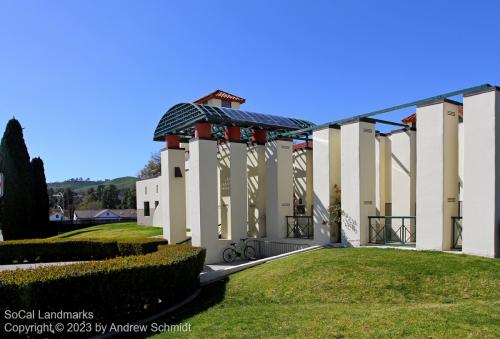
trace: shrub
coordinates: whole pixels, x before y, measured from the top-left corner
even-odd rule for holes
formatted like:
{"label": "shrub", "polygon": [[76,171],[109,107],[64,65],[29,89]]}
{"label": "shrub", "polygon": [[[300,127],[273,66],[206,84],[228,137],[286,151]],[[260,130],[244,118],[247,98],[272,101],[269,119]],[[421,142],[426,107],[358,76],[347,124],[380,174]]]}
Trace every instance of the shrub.
{"label": "shrub", "polygon": [[139,255],[144,254],[151,253],[157,250],[158,245],[166,244],[168,242],[163,239],[141,239],[126,241],[98,240],[35,240],[21,240],[0,242],[0,264],[8,264],[26,262],[43,262],[66,261],[99,260],[113,258],[119,256]]}
{"label": "shrub", "polygon": [[198,276],[203,267],[205,252],[204,248],[197,248],[186,245],[160,246],[157,252],[144,255],[123,257],[106,260],[60,266],[48,266],[35,269],[0,272],[0,300],[2,300],[2,308],[14,310],[81,311],[93,312],[95,321],[104,321],[131,320],[166,308],[187,297],[197,288],[199,281]]}

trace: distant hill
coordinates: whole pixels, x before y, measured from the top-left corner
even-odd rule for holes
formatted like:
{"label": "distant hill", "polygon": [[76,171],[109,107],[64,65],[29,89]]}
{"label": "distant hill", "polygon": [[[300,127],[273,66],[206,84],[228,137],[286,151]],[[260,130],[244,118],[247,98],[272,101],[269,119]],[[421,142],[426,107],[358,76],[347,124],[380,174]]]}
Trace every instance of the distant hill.
{"label": "distant hill", "polygon": [[61,182],[56,182],[48,183],[48,188],[58,189],[62,188],[63,189],[69,188],[77,192],[84,193],[90,188],[96,189],[98,185],[109,185],[113,184],[119,189],[131,188],[135,187],[135,183],[138,179],[137,177],[127,176],[125,177],[121,177],[110,180],[99,180],[95,181],[91,180],[76,179],[72,179]]}

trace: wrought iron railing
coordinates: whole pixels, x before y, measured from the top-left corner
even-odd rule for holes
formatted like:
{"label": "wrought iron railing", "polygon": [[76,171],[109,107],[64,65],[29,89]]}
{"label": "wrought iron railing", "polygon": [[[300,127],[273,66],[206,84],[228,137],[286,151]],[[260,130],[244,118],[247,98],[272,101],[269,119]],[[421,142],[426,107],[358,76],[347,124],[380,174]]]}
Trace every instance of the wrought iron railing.
{"label": "wrought iron railing", "polygon": [[314,229],[313,225],[312,216],[298,215],[293,216],[286,216],[287,224],[287,238],[313,239],[313,229]]}
{"label": "wrought iron railing", "polygon": [[416,216],[369,216],[369,243],[382,244],[398,244],[402,245],[415,243],[416,231]]}
{"label": "wrought iron railing", "polygon": [[452,217],[452,248],[454,249],[461,250],[462,248],[462,217],[460,216],[456,216]]}
{"label": "wrought iron railing", "polygon": [[250,246],[254,247],[258,258],[264,258],[278,255],[310,247],[310,244],[288,243],[269,241],[258,239],[248,239],[246,243]]}

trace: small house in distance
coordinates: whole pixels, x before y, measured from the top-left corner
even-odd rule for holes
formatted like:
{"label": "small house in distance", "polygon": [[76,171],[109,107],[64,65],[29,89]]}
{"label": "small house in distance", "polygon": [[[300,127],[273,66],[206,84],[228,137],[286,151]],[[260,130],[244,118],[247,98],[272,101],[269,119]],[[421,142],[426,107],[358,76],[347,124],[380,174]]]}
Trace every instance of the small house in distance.
{"label": "small house in distance", "polygon": [[114,222],[137,221],[137,213],[135,209],[103,209],[101,210],[77,210],[74,212],[74,216],[73,220],[77,223],[94,222],[102,223],[103,222]]}

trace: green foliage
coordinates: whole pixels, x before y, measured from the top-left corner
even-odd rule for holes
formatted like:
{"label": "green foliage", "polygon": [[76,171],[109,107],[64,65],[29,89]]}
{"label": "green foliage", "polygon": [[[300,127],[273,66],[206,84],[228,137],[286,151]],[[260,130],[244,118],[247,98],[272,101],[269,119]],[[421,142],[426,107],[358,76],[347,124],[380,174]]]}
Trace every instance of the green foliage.
{"label": "green foliage", "polygon": [[118,190],[135,187],[135,183],[138,179],[137,177],[128,176],[124,177],[121,177],[109,180],[69,180],[61,182],[56,182],[48,183],[48,187],[54,189],[55,191],[59,190],[63,190],[69,188],[78,193],[83,194],[92,188],[96,190],[99,185],[105,186],[110,185],[115,185]]}
{"label": "green foliage", "polygon": [[104,188],[102,194],[101,207],[105,209],[106,208],[111,209],[115,209],[119,203],[118,191],[114,185],[109,185]]}
{"label": "green foliage", "polygon": [[45,226],[48,224],[49,218],[48,214],[49,208],[49,200],[47,191],[47,187],[44,169],[44,164],[41,158],[37,157],[31,160],[31,168],[33,188],[34,207],[33,212],[33,231],[32,235],[35,236],[40,230],[35,228],[40,228]]}
{"label": "green foliage", "polygon": [[114,240],[67,240],[51,239],[37,240],[32,239],[28,240],[21,240],[0,242],[0,264],[8,264],[28,262],[47,262],[66,261],[99,260],[120,256],[139,255],[153,252],[157,250],[158,245],[164,245],[168,242],[163,239],[140,239],[122,240],[118,241]]}
{"label": "green foliage", "polygon": [[1,143],[0,148],[1,158],[2,158],[0,171],[4,173],[4,195],[1,201],[2,231],[4,239],[21,239],[30,235],[33,218],[32,214],[34,207],[34,202],[32,190],[32,175],[29,155],[24,140],[22,127],[16,119],[11,119],[7,124]]}
{"label": "green foliage", "polygon": [[2,300],[2,307],[12,309],[42,309],[46,311],[79,311],[84,310],[95,313],[95,321],[111,321],[136,319],[169,307],[190,295],[198,286],[198,276],[202,269],[205,255],[204,249],[181,245],[161,246],[157,252],[150,254],[117,258],[101,261],[59,266],[42,267],[32,270],[0,271],[0,300]]}
{"label": "green foliage", "polygon": [[136,209],[136,191],[135,187],[132,189],[126,189],[121,191],[122,196],[120,208],[125,209]]}
{"label": "green foliage", "polygon": [[146,165],[141,170],[138,175],[139,179],[147,179],[157,177],[161,175],[161,158],[160,153],[156,153],[152,154],[150,159]]}

